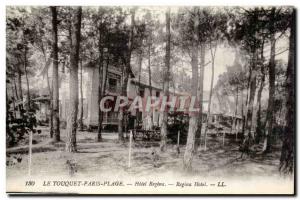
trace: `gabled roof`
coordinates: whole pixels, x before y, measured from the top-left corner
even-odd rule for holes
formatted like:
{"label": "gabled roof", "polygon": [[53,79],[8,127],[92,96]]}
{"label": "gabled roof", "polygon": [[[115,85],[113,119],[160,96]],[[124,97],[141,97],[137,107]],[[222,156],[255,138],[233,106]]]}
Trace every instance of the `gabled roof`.
{"label": "gabled roof", "polygon": [[[98,67],[98,60],[92,60],[90,61],[89,61],[83,64],[83,68],[91,68]],[[110,72],[114,72],[118,71],[118,73],[121,73],[120,65],[119,67],[112,65],[109,64],[108,67],[108,71]],[[131,76],[131,77],[135,77],[135,74],[133,72],[131,67],[130,66],[130,70],[129,72]],[[106,61],[104,61],[103,66],[104,67],[106,67]]]}
{"label": "gabled roof", "polygon": [[37,101],[41,102],[50,101],[49,95],[45,96],[40,96],[33,99],[31,100],[33,101]]}

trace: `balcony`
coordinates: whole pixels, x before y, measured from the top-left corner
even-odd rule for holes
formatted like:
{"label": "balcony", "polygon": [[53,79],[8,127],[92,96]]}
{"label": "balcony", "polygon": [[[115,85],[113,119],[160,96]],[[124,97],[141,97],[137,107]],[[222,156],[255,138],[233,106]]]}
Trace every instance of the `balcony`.
{"label": "balcony", "polygon": [[101,123],[106,124],[117,124],[118,122],[118,113],[107,113],[109,114],[104,114],[103,118],[103,122]]}

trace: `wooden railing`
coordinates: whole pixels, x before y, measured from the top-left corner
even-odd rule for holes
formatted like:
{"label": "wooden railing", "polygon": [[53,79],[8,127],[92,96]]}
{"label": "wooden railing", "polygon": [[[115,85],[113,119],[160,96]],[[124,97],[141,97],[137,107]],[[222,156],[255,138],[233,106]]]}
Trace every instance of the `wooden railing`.
{"label": "wooden railing", "polygon": [[103,119],[103,123],[106,124],[114,124],[118,123],[118,118],[116,117],[108,117],[104,116]]}

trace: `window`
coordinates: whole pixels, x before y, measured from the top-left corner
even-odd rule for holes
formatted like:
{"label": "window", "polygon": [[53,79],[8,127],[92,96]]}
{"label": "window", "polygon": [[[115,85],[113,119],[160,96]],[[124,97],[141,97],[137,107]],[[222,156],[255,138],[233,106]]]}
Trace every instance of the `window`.
{"label": "window", "polygon": [[160,92],[158,91],[156,91],[156,97],[159,97],[160,96]]}
{"label": "window", "polygon": [[111,122],[117,122],[118,120],[118,112],[110,111],[112,112],[107,112],[107,122],[113,123]]}
{"label": "window", "polygon": [[116,92],[117,88],[117,79],[111,78],[108,79],[109,90],[113,92]]}
{"label": "window", "polygon": [[143,99],[144,95],[144,90],[143,89],[139,91],[140,95],[139,93],[140,97],[142,97]]}

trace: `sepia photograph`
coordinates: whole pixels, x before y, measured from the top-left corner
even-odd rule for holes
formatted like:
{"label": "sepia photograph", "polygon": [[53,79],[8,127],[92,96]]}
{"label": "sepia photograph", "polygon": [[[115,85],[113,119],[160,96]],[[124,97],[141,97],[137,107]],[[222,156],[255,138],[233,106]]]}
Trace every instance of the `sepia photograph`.
{"label": "sepia photograph", "polygon": [[94,6],[44,6],[10,6],[5,7],[6,61],[6,188],[7,194],[97,195],[295,195],[296,107],[296,8],[292,6]]}

